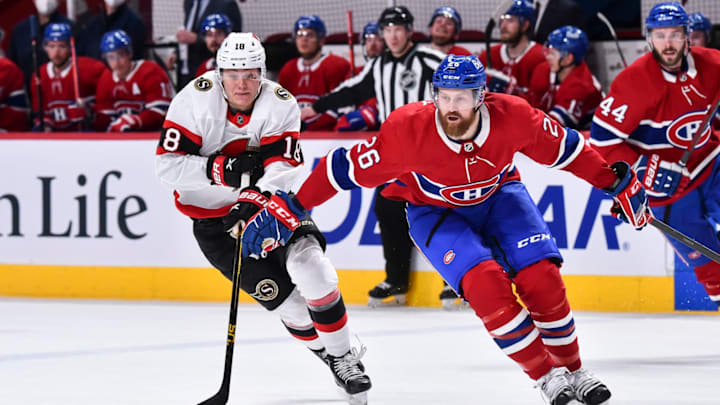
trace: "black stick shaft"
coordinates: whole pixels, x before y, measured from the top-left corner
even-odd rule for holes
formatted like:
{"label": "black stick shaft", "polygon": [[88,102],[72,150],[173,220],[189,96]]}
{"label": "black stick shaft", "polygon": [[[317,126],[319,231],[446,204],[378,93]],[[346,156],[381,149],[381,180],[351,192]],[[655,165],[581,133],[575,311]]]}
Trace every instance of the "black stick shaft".
{"label": "black stick shaft", "polygon": [[665,234],[672,237],[689,247],[701,253],[717,263],[720,263],[720,254],[714,251],[703,244],[686,235],[659,219],[653,218],[650,224]]}
{"label": "black stick shaft", "polygon": [[231,376],[236,330],[238,301],[240,286],[240,273],[242,250],[242,233],[237,238],[235,248],[235,254],[233,260],[233,272],[232,289],[226,347],[224,369],[222,382],[218,392],[213,396],[198,405],[213,405],[226,404],[229,398]]}
{"label": "black stick shaft", "polygon": [[40,129],[45,132],[44,111],[44,107],[41,82],[40,77],[40,63],[38,42],[39,30],[40,26],[37,18],[34,14],[30,19],[31,41],[31,52],[34,72],[36,77],[33,84],[36,86],[38,109],[36,113],[39,120]]}

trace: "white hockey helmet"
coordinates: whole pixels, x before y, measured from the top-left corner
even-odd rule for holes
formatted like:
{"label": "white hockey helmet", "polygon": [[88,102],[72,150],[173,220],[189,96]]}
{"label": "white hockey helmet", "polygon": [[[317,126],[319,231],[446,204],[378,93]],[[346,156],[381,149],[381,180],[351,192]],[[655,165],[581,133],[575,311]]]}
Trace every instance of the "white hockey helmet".
{"label": "white hockey helmet", "polygon": [[217,52],[216,59],[217,69],[250,69],[257,68],[261,69],[261,74],[264,79],[266,69],[265,61],[266,57],[264,48],[258,37],[252,33],[247,32],[241,33],[231,32],[223,41]]}

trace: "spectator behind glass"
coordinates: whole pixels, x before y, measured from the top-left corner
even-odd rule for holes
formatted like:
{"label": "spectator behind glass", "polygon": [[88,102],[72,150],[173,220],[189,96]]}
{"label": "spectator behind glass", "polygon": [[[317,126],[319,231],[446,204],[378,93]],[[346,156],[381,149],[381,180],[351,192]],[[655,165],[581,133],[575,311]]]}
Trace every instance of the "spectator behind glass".
{"label": "spectator behind glass", "polygon": [[132,43],[128,34],[121,30],[105,33],[101,42],[101,54],[112,70],[103,74],[98,85],[96,96],[97,118],[95,122],[95,130],[113,132],[142,131],[151,131],[160,129],[169,105],[171,96],[171,87],[167,74],[157,63],[147,60],[132,60]]}
{"label": "spectator behind glass", "polygon": [[448,6],[438,8],[434,11],[428,26],[431,40],[430,47],[446,54],[463,55],[471,55],[470,51],[463,47],[455,45],[455,41],[459,38],[459,34],[462,29],[462,20],[460,15],[456,9]]}
{"label": "spectator behind glass", "polygon": [[106,32],[114,30],[122,30],[129,34],[132,40],[134,57],[139,59],[143,57],[144,53],[144,45],[146,33],[146,29],[142,20],[125,4],[127,0],[105,0],[103,12],[91,18],[85,26],[81,29],[81,34],[78,38],[78,54],[88,56],[97,59],[101,59],[100,48],[100,40]]}
{"label": "spectator behind glass", "polygon": [[213,56],[204,61],[196,71],[195,76],[199,76],[208,71],[214,70],[216,66],[216,53],[225,38],[232,30],[232,24],[227,16],[223,14],[211,14],[205,18],[202,25],[201,34],[207,49]]}
{"label": "spectator behind glass", "polygon": [[702,47],[709,47],[710,39],[710,32],[712,28],[712,23],[707,17],[700,12],[689,14],[689,40],[691,46]]}
{"label": "spectator behind glass", "polygon": [[[323,20],[316,15],[301,16],[295,23],[293,33],[297,50],[300,56],[289,61],[283,66],[279,73],[278,82],[294,95],[300,108],[311,106],[319,97],[328,93],[342,82],[349,75],[351,68],[350,63],[345,59],[336,55],[322,53],[326,29]],[[338,114],[334,109],[302,118],[303,130],[332,130],[336,122]]]}
{"label": "spectator behind glass", "polygon": [[[212,55],[198,34],[201,30],[204,19],[211,14],[223,14],[228,17],[235,31],[242,32],[242,18],[236,0],[183,0],[184,16],[184,26],[179,29],[176,34],[178,42],[181,44],[179,60],[177,55],[171,56],[167,62],[168,68],[172,70],[177,60],[179,71],[178,88],[182,88],[192,79],[199,66]],[[182,51],[186,45],[187,52]]]}
{"label": "spectator behind glass", "polygon": [[[57,11],[58,5],[58,0],[34,0],[33,2],[37,10],[37,15],[33,15],[20,21],[13,29],[11,35],[9,53],[8,57],[21,69],[24,75],[26,89],[29,89],[31,85],[30,80],[34,71],[32,48],[31,44],[33,33],[35,34],[38,44],[42,43],[42,36],[44,31],[49,23],[64,23],[73,25],[72,21],[62,14]],[[40,45],[38,47],[37,62],[39,66],[48,61],[47,55]]]}
{"label": "spectator behind glass", "polygon": [[[340,117],[333,130],[342,132],[347,131],[376,130],[379,126],[376,97],[371,97],[366,101],[359,105],[357,109],[349,112]],[[364,26],[361,38],[361,44],[365,61],[373,59],[381,54],[385,48],[385,43],[379,31],[379,26],[377,22],[370,22]],[[365,66],[360,66],[355,69],[354,75],[358,75]]]}
{"label": "spectator behind glass", "polygon": [[22,71],[8,58],[4,57],[0,57],[0,132],[13,131],[23,131],[27,129],[28,123],[29,111],[27,97],[24,86],[24,79]]}
{"label": "spectator behind glass", "polygon": [[[39,117],[35,118],[33,129],[35,131],[43,129],[47,132],[56,131],[76,131],[88,129],[92,120],[92,110],[95,100],[95,93],[99,78],[108,70],[102,62],[88,57],[77,57],[78,80],[77,87],[79,94],[75,94],[75,76],[73,70],[70,41],[72,37],[71,29],[68,24],[60,23],[51,23],[46,27],[43,38],[43,46],[51,61],[40,67],[40,80],[42,92],[42,98],[38,97],[37,86],[32,86],[33,109],[37,111],[42,107],[44,124],[43,126]],[[37,80],[34,74],[32,80]]]}

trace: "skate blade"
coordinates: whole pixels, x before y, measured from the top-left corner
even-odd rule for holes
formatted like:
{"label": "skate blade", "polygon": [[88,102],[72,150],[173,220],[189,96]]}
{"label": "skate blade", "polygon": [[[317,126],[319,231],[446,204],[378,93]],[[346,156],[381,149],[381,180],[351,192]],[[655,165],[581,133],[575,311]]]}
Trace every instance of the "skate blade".
{"label": "skate blade", "polygon": [[459,298],[455,299],[445,299],[441,300],[443,310],[454,311],[462,310],[468,308],[469,308],[469,304],[465,301]]}
{"label": "skate blade", "polygon": [[406,305],[407,301],[407,297],[403,294],[397,294],[399,295],[394,295],[384,298],[378,298],[370,297],[368,301],[368,306],[372,308],[382,307],[387,306],[402,306]]}
{"label": "skate blade", "polygon": [[367,392],[368,391],[355,394],[345,394],[347,400],[349,405],[367,405]]}

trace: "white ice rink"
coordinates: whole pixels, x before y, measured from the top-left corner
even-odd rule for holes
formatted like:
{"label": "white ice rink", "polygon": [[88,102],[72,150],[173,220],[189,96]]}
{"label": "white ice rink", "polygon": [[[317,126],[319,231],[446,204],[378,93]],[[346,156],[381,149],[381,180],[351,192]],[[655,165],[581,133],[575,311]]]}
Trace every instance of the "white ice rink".
{"label": "white ice rink", "polygon": [[[35,300],[0,299],[0,404],[27,405],[102,404],[195,404],[216,392],[221,381],[228,310],[227,304]],[[349,307],[350,325],[369,349],[363,360],[374,385],[369,395],[369,404],[543,404],[530,380],[495,346],[471,310],[452,313],[437,309]],[[656,315],[575,313],[584,364],[608,384],[613,393],[611,404],[719,404],[720,368],[720,317],[704,315]],[[291,339],[276,317],[255,305],[240,305],[230,404],[344,404],[328,370],[304,347]]]}

